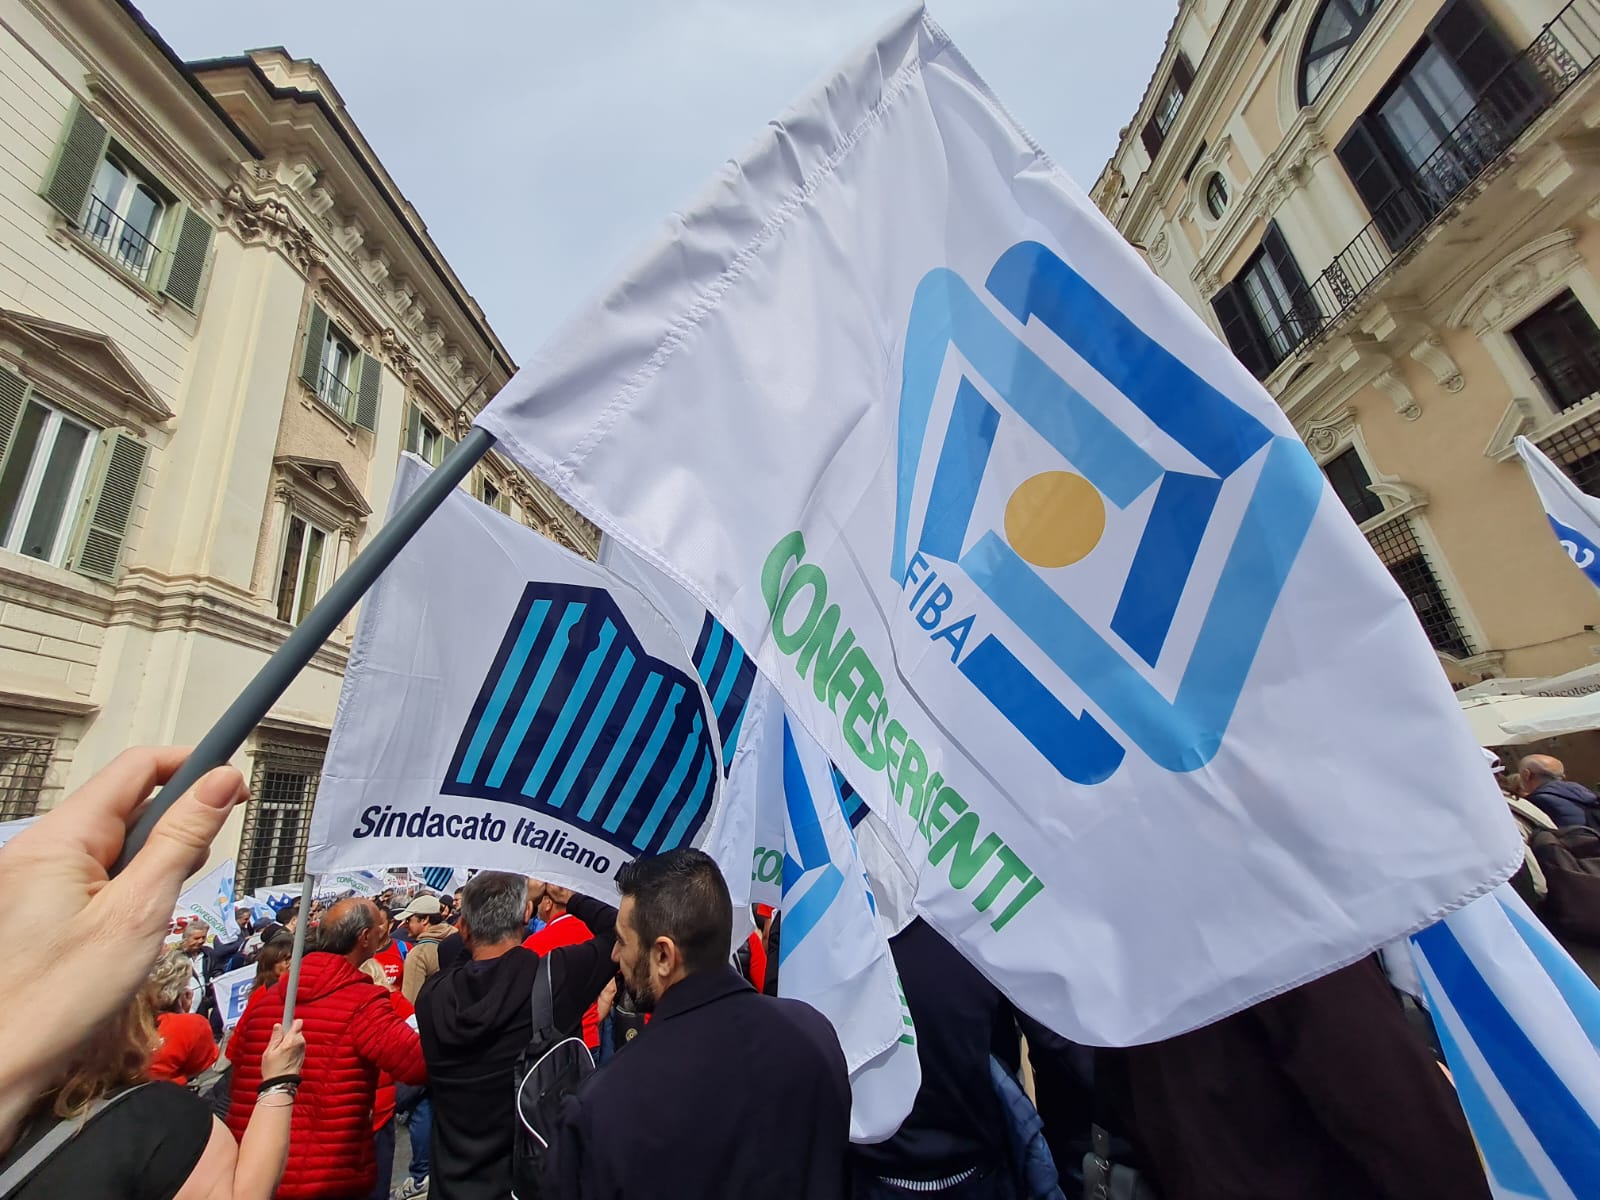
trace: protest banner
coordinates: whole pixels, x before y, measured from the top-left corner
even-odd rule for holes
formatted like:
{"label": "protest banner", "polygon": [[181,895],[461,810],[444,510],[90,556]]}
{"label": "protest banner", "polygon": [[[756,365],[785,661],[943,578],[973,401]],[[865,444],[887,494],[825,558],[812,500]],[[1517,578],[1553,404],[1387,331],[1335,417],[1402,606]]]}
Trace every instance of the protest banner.
{"label": "protest banner", "polygon": [[1515,440],[1515,447],[1527,471],[1551,527],[1562,549],[1591,583],[1600,588],[1600,501],[1584,492],[1536,446],[1525,437],[1519,436]]}
{"label": "protest banner", "polygon": [[478,418],[478,426],[627,549],[689,590],[776,682],[788,707],[886,824],[919,878],[915,907],[1027,1011],[1079,1042],[1124,1044],[1177,1034],[1366,954],[1502,882],[1521,859],[1516,837],[1409,603],[1359,534],[1276,404],[1008,116],[942,31],[918,9],[765,131],[620,279],[539,352]]}
{"label": "protest banner", "polygon": [[254,964],[250,964],[215,977],[211,984],[220,1017],[225,1029],[231,1029],[242,1016],[254,986],[256,971]]}
{"label": "protest banner", "polygon": [[198,879],[178,897],[178,907],[202,918],[213,932],[231,939],[237,939],[240,933],[235,916],[235,861],[231,859],[220,864]]}
{"label": "protest banner", "polygon": [[[713,707],[677,631],[643,596],[616,576],[459,492],[446,499],[369,595],[359,622],[310,826],[307,869],[311,874],[398,862],[442,862],[525,873],[614,901],[616,870],[637,855],[708,842],[723,788]],[[395,505],[402,505],[429,475],[421,461],[406,457],[396,480]]]}

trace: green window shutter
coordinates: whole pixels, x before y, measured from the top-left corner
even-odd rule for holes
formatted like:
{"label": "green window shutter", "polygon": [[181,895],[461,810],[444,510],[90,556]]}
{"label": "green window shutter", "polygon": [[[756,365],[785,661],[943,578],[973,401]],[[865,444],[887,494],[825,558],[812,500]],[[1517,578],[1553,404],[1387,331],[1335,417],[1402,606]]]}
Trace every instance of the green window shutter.
{"label": "green window shutter", "polygon": [[190,311],[196,310],[213,239],[213,228],[200,214],[184,206],[170,218],[175,229],[167,256],[165,279],[160,291]]}
{"label": "green window shutter", "polygon": [[314,391],[319,390],[323,353],[329,321],[326,312],[318,305],[313,303],[308,317],[300,375],[301,381]]}
{"label": "green window shutter", "polygon": [[456,440],[442,434],[438,440],[438,448],[431,466],[438,467],[456,447]]}
{"label": "green window shutter", "polygon": [[0,470],[3,470],[12,439],[18,426],[22,412],[26,404],[29,389],[24,378],[7,369],[0,368]]}
{"label": "green window shutter", "polygon": [[408,402],[406,408],[405,436],[403,446],[403,452],[417,453],[420,441],[422,414],[419,407]]}
{"label": "green window shutter", "polygon": [[104,472],[90,505],[87,521],[73,566],[81,574],[108,581],[114,579],[126,538],[148,449],[146,442],[119,432],[112,434]]}
{"label": "green window shutter", "polygon": [[363,352],[358,356],[359,370],[353,422],[363,429],[375,430],[378,413],[382,376],[382,365],[376,358]]}
{"label": "green window shutter", "polygon": [[45,199],[75,225],[81,222],[85,205],[107,148],[109,136],[105,127],[78,102],[74,100],[55,157],[41,192]]}

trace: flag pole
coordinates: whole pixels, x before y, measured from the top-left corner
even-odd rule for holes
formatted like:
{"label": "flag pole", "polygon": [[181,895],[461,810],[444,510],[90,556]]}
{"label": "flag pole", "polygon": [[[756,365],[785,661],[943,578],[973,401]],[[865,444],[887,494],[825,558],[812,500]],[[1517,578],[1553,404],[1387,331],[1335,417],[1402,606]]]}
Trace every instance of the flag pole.
{"label": "flag pole", "polygon": [[282,1020],[282,1026],[286,1032],[291,1026],[294,1018],[298,985],[310,919],[310,909],[315,877],[307,874],[303,882],[299,904],[292,953],[288,973]]}
{"label": "flag pole", "polygon": [[228,762],[303,668],[432,513],[495,443],[492,435],[474,426],[463,440],[377,532],[365,550],[357,556],[200,741],[180,768],[130,825],[112,874],[117,874],[140,849],[160,816],[207,772]]}

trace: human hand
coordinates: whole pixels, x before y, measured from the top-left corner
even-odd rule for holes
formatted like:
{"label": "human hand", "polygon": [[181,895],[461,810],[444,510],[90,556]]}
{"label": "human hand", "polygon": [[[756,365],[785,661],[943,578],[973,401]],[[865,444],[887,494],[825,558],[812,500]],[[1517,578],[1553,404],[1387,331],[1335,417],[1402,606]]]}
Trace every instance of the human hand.
{"label": "human hand", "polygon": [[[114,879],[107,874],[123,846],[129,821],[156,786],[171,777],[188,755],[186,748],[128,749],[0,850],[0,930],[9,949],[6,973],[0,979],[0,1012],[33,1015],[0,1044],[0,1145],[14,1132],[14,1101],[24,1098],[23,1109],[54,1082],[54,1074],[104,1020],[124,1007],[142,983],[159,952],[183,881],[203,864],[209,847],[233,807],[249,798],[240,772],[225,766],[207,773],[160,818],[143,847]],[[65,998],[59,1003],[39,1006],[39,996]]]}
{"label": "human hand", "polygon": [[596,1000],[597,1018],[603,1022],[614,1006],[618,989],[618,979],[614,975]]}
{"label": "human hand", "polygon": [[570,901],[575,893],[570,889],[551,884],[546,886],[546,894],[553,903],[565,907]]}
{"label": "human hand", "polygon": [[263,1053],[261,1063],[261,1074],[263,1079],[269,1079],[284,1075],[299,1075],[305,1059],[306,1043],[302,1033],[303,1023],[297,1018],[286,1033],[281,1024],[275,1024],[267,1047]]}

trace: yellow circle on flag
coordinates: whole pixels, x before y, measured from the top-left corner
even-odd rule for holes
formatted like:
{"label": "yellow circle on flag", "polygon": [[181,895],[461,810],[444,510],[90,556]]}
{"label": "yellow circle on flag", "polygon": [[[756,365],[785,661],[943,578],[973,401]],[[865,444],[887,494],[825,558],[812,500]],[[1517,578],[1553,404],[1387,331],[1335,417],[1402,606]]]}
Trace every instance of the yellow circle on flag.
{"label": "yellow circle on flag", "polygon": [[1079,561],[1091,552],[1102,537],[1105,526],[1105,505],[1098,491],[1079,474],[1063,471],[1047,471],[1031,477],[1016,488],[1006,505],[1004,520],[1006,539],[1019,556],[1037,567],[1063,567]]}

